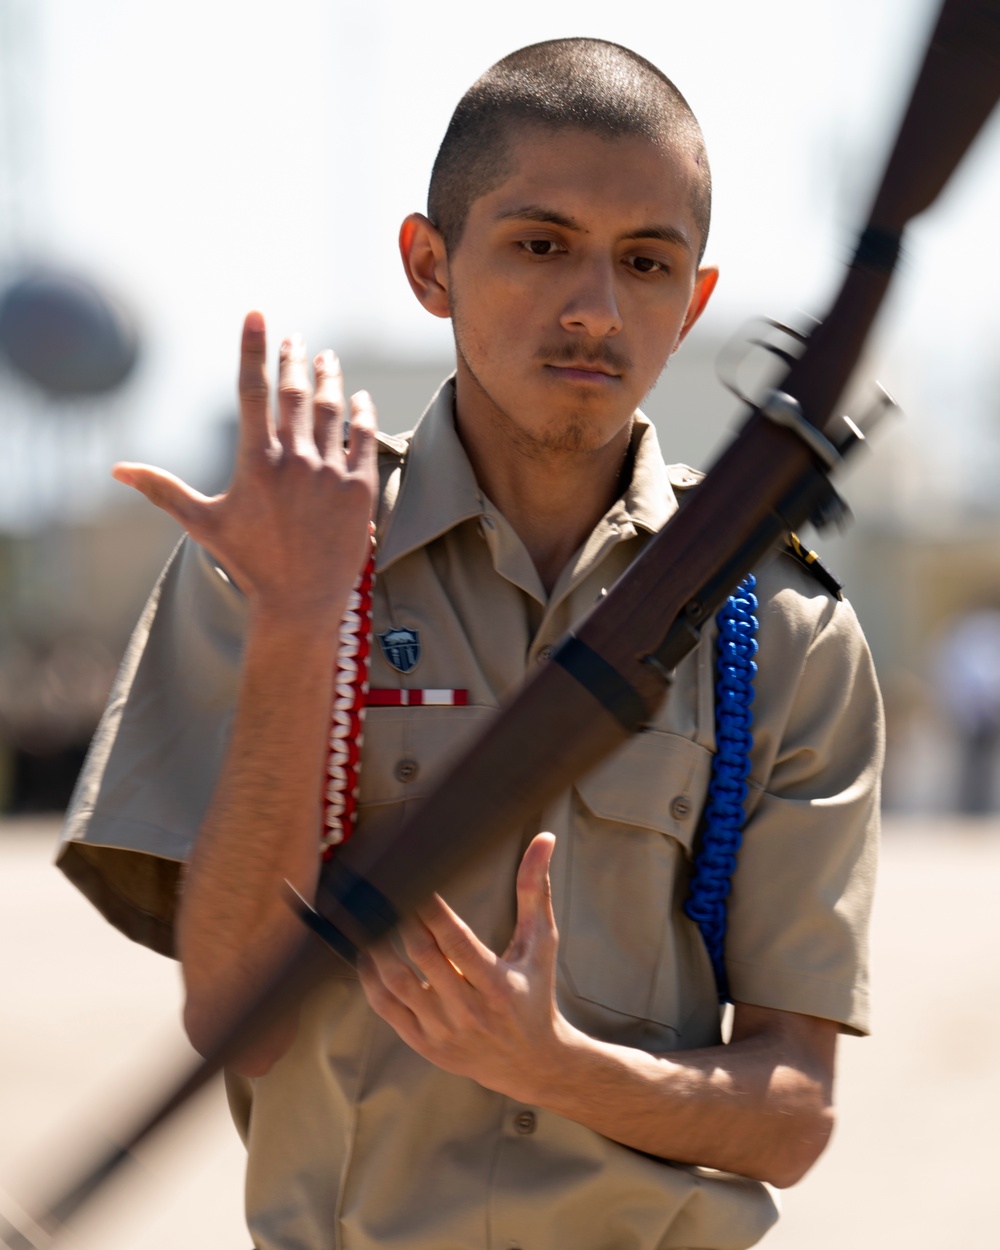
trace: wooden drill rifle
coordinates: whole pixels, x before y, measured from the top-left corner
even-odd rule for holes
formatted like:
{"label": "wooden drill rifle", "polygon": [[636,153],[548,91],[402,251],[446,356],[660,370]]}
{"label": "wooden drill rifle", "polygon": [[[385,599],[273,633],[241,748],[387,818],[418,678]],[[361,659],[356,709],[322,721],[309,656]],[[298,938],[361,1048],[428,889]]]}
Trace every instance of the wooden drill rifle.
{"label": "wooden drill rifle", "polygon": [[[650,543],[599,605],[461,757],[418,811],[398,832],[374,825],[340,851],[322,872],[315,912],[301,901],[296,905],[325,941],[347,957],[380,936],[489,842],[517,828],[651,719],[666,693],[673,667],[696,645],[701,627],[741,577],[769,554],[780,535],[830,507],[832,494],[827,475],[859,437],[849,424],[831,419],[887,290],[905,224],[934,201],[1000,96],[1000,0],[945,0],[867,224],[835,304],[777,388],[749,412],[741,430],[685,506]],[[32,1238],[13,1229],[0,1230],[0,1240],[11,1250],[40,1248],[116,1172],[130,1153],[317,978],[326,966],[324,948],[308,934],[287,965],[206,1058],[159,1103],[126,1140],[71,1186],[35,1221]]]}

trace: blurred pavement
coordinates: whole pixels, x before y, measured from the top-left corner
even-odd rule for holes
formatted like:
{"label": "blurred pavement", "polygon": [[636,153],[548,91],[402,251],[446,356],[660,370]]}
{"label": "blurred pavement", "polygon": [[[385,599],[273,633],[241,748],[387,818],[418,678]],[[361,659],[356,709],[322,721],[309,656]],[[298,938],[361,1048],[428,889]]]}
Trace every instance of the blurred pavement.
{"label": "blurred pavement", "polygon": [[[1000,1243],[993,1195],[1000,1150],[996,1142],[1000,1093],[1000,822],[938,818],[889,822],[875,926],[875,1037],[843,1040],[840,1051],[838,1130],[824,1158],[800,1185],[782,1195],[785,1219],[761,1244],[768,1250],[982,1250]],[[178,1026],[179,982],[174,965],[129,943],[108,927],[49,864],[56,831],[54,822],[0,821],[0,1215],[12,1215],[64,1175],[74,1149],[114,1129],[115,1120],[191,1056]],[[142,1162],[59,1242],[71,1250],[249,1250],[241,1215],[242,1148],[229,1124],[219,1083],[145,1151]]]}

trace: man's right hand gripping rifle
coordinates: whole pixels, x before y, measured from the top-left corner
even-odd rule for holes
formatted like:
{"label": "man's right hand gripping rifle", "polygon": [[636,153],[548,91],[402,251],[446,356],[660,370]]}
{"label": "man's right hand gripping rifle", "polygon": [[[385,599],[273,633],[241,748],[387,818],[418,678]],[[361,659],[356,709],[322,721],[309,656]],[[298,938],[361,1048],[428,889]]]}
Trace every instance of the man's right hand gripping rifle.
{"label": "man's right hand gripping rifle", "polygon": [[[347,449],[343,437],[345,403],[340,363],[329,349],[314,358],[315,390],[310,381],[303,342],[298,336],[281,342],[276,416],[270,404],[264,317],[251,311],[243,326],[239,383],[240,434],[235,473],[226,493],[210,499],[164,471],[137,464],[117,464],[113,475],[176,519],[193,539],[212,553],[247,599],[248,627],[230,748],[187,869],[178,919],[177,942],[186,988],[185,1026],[195,1048],[207,1053],[227,1024],[280,966],[302,934],[301,923],[285,902],[284,880],[290,882],[307,898],[313,898],[319,870],[317,810],[323,775],[339,623],[367,551],[377,484],[375,411],[367,391],[350,397]],[[234,1066],[245,1075],[263,1074],[291,1041],[296,1021],[286,1016],[257,1039]]]}

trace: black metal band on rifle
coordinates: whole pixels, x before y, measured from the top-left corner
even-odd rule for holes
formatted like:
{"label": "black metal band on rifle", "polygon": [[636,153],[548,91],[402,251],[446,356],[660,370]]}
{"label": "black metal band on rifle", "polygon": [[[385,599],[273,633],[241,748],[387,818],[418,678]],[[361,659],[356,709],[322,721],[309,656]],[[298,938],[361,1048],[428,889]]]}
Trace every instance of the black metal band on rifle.
{"label": "black metal band on rifle", "polygon": [[[399,920],[399,914],[390,900],[364,877],[335,857],[323,868],[318,910],[322,913],[327,903],[333,901],[353,918],[369,941],[375,941],[395,927]],[[343,946],[323,929],[312,922],[307,923],[339,953],[350,960],[350,942]],[[326,926],[338,935],[340,931],[326,920]]]}
{"label": "black metal band on rifle", "polygon": [[284,883],[287,903],[302,922],[334,952],[353,966],[357,963],[357,949],[345,935],[308,903],[306,899],[286,879]]}
{"label": "black metal band on rifle", "polygon": [[552,660],[562,667],[618,720],[629,733],[634,733],[649,717],[645,702],[636,690],[612,665],[572,633],[553,654]]}
{"label": "black metal band on rifle", "polygon": [[876,270],[891,272],[897,263],[901,246],[901,232],[875,227],[868,227],[861,233],[851,265]]}

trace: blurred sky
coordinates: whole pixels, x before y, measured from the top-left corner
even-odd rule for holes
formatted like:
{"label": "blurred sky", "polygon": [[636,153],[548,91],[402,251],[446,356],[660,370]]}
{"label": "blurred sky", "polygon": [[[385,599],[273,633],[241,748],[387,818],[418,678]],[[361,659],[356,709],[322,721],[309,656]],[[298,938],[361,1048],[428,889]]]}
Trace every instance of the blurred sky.
{"label": "blurred sky", "polygon": [[[707,258],[722,266],[722,280],[702,333],[723,335],[747,314],[820,313],[839,275],[935,8],[924,0],[723,0],[560,4],[526,0],[477,7],[451,0],[350,4],[319,0],[172,0],[168,5],[106,0],[0,0],[7,27],[8,95],[19,109],[21,203],[28,219],[0,226],[1,261],[40,253],[110,282],[138,310],[147,346],[140,369],[118,401],[114,455],[157,460],[183,473],[213,420],[232,406],[239,325],[246,308],[260,306],[276,334],[299,328],[312,345],[391,356],[448,355],[449,328],[417,307],[402,276],[394,242],[401,217],[423,203],[432,159],[458,96],[492,61],[521,44],[561,35],[591,34],[634,46],[674,78],[703,122],[714,172],[716,209]],[[921,409],[945,415],[941,462],[997,419],[994,352],[1000,321],[994,290],[1000,259],[1000,233],[994,229],[1000,195],[1000,132],[996,117],[940,204],[912,232],[883,335],[883,353]]]}

